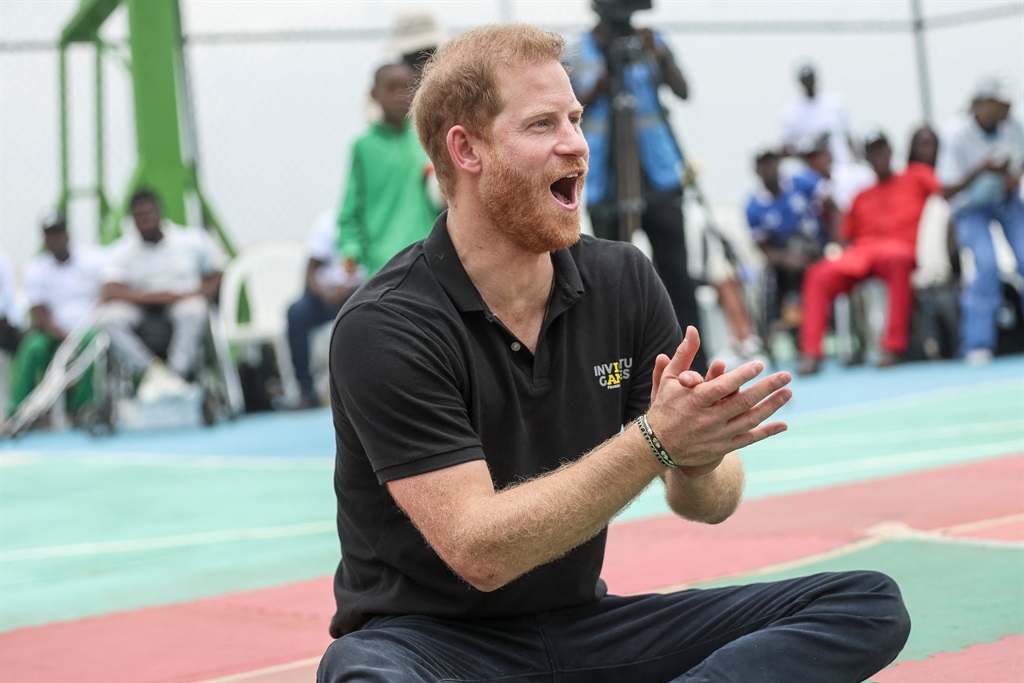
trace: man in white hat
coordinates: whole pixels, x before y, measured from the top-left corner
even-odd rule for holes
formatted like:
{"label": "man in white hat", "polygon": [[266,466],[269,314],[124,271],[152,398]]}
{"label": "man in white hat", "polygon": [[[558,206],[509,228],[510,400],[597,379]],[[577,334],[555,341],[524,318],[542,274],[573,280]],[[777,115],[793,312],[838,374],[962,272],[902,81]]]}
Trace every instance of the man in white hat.
{"label": "man in white hat", "polygon": [[960,246],[970,252],[972,265],[964,269],[961,302],[960,342],[962,354],[969,363],[978,364],[990,361],[997,345],[995,315],[1001,301],[1000,276],[989,226],[994,220],[1001,226],[1016,258],[1018,273],[1024,278],[1024,209],[1020,194],[1020,182],[1024,165],[1024,129],[1019,121],[1009,116],[1012,100],[1011,85],[1005,77],[989,76],[980,80],[974,91],[970,111],[948,131],[939,156],[937,174],[954,214],[957,239]]}

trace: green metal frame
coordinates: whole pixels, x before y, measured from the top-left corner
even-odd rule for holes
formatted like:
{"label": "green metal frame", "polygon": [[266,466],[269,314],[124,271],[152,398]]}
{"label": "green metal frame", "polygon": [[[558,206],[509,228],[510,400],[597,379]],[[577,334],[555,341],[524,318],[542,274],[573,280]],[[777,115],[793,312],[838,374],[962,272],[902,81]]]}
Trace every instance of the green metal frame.
{"label": "green metal frame", "polygon": [[[203,225],[217,234],[229,255],[236,253],[199,186],[194,151],[190,148],[193,130],[188,114],[182,34],[178,0],[82,0],[77,13],[65,27],[60,38],[61,166],[61,190],[58,204],[64,211],[75,197],[96,197],[98,204],[99,241],[106,244],[118,238],[131,194],[140,187],[153,188],[161,197],[164,214],[176,224],[189,224],[188,207],[192,201],[197,203]],[[120,201],[112,207],[104,179],[104,118],[102,64],[104,52],[110,48],[100,39],[100,29],[113,12],[123,5],[128,13],[130,59],[128,66],[132,80],[136,136],[137,161],[128,185]],[[96,153],[95,186],[75,189],[70,183],[69,158],[67,48],[74,43],[92,43],[95,50],[96,128],[95,133]]]}

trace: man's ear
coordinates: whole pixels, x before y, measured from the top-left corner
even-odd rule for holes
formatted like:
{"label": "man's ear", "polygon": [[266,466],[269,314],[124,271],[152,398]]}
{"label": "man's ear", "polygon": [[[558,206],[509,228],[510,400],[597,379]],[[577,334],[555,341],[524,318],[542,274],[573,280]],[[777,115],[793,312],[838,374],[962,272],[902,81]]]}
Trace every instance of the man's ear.
{"label": "man's ear", "polygon": [[481,140],[470,133],[462,125],[455,125],[448,132],[446,141],[449,154],[456,167],[472,175],[479,174],[482,169],[482,159],[480,153]]}

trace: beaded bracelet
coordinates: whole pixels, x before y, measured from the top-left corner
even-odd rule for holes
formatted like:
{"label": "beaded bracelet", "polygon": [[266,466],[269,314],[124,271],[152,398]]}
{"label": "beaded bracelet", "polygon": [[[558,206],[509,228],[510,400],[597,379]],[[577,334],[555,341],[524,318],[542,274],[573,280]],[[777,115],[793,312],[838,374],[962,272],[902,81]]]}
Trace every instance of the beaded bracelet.
{"label": "beaded bracelet", "polygon": [[648,423],[646,414],[642,414],[634,418],[642,434],[651,448],[655,455],[661,463],[670,468],[676,468],[677,464],[672,459],[663,447]]}

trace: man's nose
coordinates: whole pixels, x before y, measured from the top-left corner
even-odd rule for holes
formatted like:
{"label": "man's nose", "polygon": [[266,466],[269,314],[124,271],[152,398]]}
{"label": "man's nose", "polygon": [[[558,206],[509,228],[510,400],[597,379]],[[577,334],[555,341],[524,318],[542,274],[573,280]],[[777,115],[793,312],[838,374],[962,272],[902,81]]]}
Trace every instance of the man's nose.
{"label": "man's nose", "polygon": [[578,125],[566,122],[561,132],[557,151],[560,154],[587,158],[589,154],[589,148],[582,132]]}

